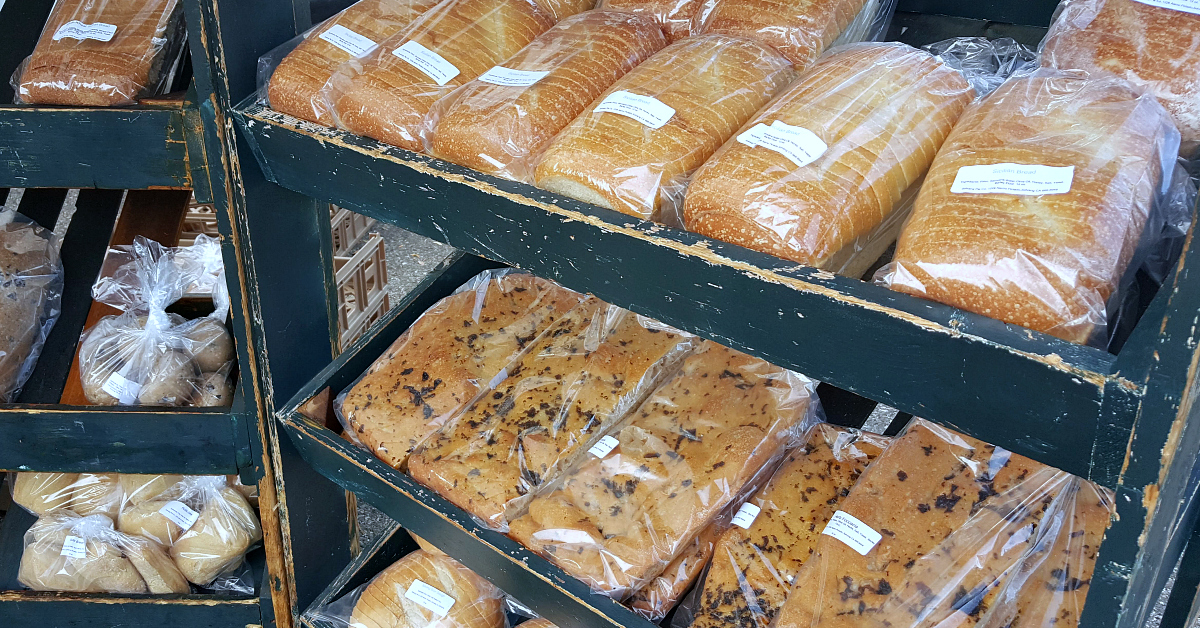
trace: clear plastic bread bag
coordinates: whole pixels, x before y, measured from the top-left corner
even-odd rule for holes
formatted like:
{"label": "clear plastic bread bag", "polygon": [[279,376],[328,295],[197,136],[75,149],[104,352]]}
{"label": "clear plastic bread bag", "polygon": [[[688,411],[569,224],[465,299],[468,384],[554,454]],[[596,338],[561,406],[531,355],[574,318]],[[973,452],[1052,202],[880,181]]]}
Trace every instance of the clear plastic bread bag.
{"label": "clear plastic bread bag", "polygon": [[1111,490],[917,418],[860,477],[822,532],[812,556],[804,563],[774,624],[775,628],[843,627],[990,626],[1029,625],[1075,628],[1088,593],[1100,543],[1115,511]]}
{"label": "clear plastic bread bag", "polygon": [[536,186],[642,219],[658,219],[661,207],[680,202],[687,176],[713,154],[737,129],[796,76],[789,63],[776,52],[749,39],[717,35],[687,37],[662,50],[618,80],[550,143],[535,167]]}
{"label": "clear plastic bread bag", "polygon": [[334,123],[320,94],[326,82],[343,62],[364,57],[373,52],[380,42],[401,31],[423,14],[438,4],[439,0],[360,0],[334,16],[259,58],[258,71],[259,98],[274,109],[305,120],[332,127]]}
{"label": "clear plastic bread bag", "polygon": [[672,621],[671,628],[768,628],[786,598],[796,574],[814,549],[823,528],[863,472],[890,442],[890,438],[820,422],[802,437],[802,444],[790,451],[767,483],[741,506],[731,527],[720,536],[702,583],[685,602]]}
{"label": "clear plastic bread bag", "polygon": [[862,276],[895,240],[933,157],[968,104],[985,95],[1014,70],[1034,62],[1034,54],[1010,39],[960,38],[934,44],[929,52],[898,43],[860,43],[832,49],[723,145],[692,177],[683,206],[682,225],[690,231],[811,266],[855,277]]}
{"label": "clear plastic bread bag", "polygon": [[755,0],[704,0],[694,20],[693,31],[706,34],[719,34],[752,38],[777,50],[800,70],[807,68],[829,47],[879,39],[886,35],[897,0],[801,0],[797,2],[762,3]]}
{"label": "clear plastic bread bag", "polygon": [[1153,97],[1116,76],[1042,69],[1007,81],[983,101],[968,108],[938,152],[900,236],[892,263],[877,272],[876,282],[895,290],[955,306],[1074,342],[1105,346],[1108,319],[1129,274],[1161,240],[1164,213],[1161,200],[1170,196],[1180,137],[1167,113]]}
{"label": "clear plastic bread bag", "polygon": [[102,107],[134,104],[137,99],[160,93],[172,80],[175,67],[186,42],[182,3],[178,0],[57,0],[32,54],[18,68],[12,79],[17,103]]}
{"label": "clear plastic bread bag", "polygon": [[[139,236],[130,248],[110,252],[129,259],[110,277],[102,277],[93,287],[93,299],[125,311],[120,315],[106,316],[83,334],[79,351],[80,373],[85,396],[96,405],[225,406],[232,404],[232,371],[235,365],[234,344],[224,322],[230,310],[219,241],[201,234],[191,247],[169,248]],[[165,309],[186,294],[211,295],[215,312],[189,321]]]}
{"label": "clear plastic bread bag", "polygon": [[1066,0],[1058,4],[1053,21],[1041,45],[1042,65],[1052,68],[1112,73],[1150,91],[1173,117],[1182,137],[1181,153],[1192,158],[1200,146],[1200,91],[1197,80],[1200,75],[1200,50],[1193,44],[1193,34],[1200,29],[1200,11],[1188,3],[1140,2],[1136,0]]}
{"label": "clear plastic bread bag", "polygon": [[682,368],[615,429],[594,444],[570,471],[538,491],[520,516],[510,520],[509,536],[538,552],[596,592],[622,601],[663,571],[725,509],[746,499],[769,477],[787,449],[818,417],[815,383],[802,376],[707,340],[683,362]]}
{"label": "clear plastic bread bag", "polygon": [[652,18],[671,43],[677,41],[693,34],[693,22],[703,3],[703,0],[601,0],[598,8],[602,10],[618,11],[639,14]]}
{"label": "clear plastic bread bag", "polygon": [[358,380],[337,396],[333,410],[346,433],[358,444],[394,468],[402,470],[411,451],[474,398],[481,388],[506,377],[504,367],[545,330],[585,297],[549,281],[513,269],[485,270],[423,313]]}
{"label": "clear plastic bread bag", "polygon": [[81,516],[71,512],[57,512],[40,517],[24,535],[24,547],[18,572],[18,580],[22,585],[38,591],[48,591],[129,594],[146,594],[191,593],[190,587],[171,559],[161,547],[145,539],[120,533],[114,529],[112,519],[101,515]]}
{"label": "clear plastic bread bag", "polygon": [[304,623],[319,628],[508,628],[504,593],[487,581],[447,555],[417,550],[406,555],[378,574],[367,583],[356,588],[331,603],[310,609],[302,615]]}
{"label": "clear plastic bread bag", "polygon": [[429,131],[426,119],[432,105],[452,91],[512,56],[553,25],[553,19],[532,0],[446,0],[426,12],[400,32],[381,41],[374,51],[341,64],[322,89],[322,98],[337,127],[415,152],[424,150],[424,137]]}
{"label": "clear plastic bread bag", "polygon": [[519,511],[532,493],[574,464],[663,380],[670,376],[695,345],[695,337],[658,322],[588,297],[534,339],[526,351],[503,370],[505,377],[494,378],[464,410],[443,425],[409,457],[409,475],[474,516],[486,527],[504,531],[512,514]]}
{"label": "clear plastic bread bag", "polygon": [[706,527],[655,577],[651,579],[629,596],[625,603],[634,612],[652,622],[658,623],[666,617],[684,594],[688,592],[703,570],[708,565],[718,538],[730,525],[731,512],[725,512]]}
{"label": "clear plastic bread bag", "polygon": [[80,516],[102,515],[115,520],[120,509],[124,490],[119,480],[119,475],[114,473],[63,473],[41,472],[17,472],[9,475],[13,501],[31,513],[37,515],[69,511]]}
{"label": "clear plastic bread bag", "polygon": [[0,328],[4,333],[0,335],[0,402],[14,402],[33,370],[45,341],[60,314],[64,278],[57,237],[28,218],[14,211],[0,212]]}
{"label": "clear plastic bread bag", "polygon": [[599,10],[566,17],[515,55],[436,103],[427,122],[433,130],[426,138],[426,150],[430,155],[491,174],[532,184],[534,162],[549,141],[615,81],[666,45],[666,39],[650,18],[639,14]]}

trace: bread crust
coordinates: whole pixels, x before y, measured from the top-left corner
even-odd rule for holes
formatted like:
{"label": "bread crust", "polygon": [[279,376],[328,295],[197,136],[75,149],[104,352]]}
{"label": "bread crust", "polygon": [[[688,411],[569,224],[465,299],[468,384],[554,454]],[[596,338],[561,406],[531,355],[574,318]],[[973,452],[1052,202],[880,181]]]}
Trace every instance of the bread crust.
{"label": "bread crust", "polygon": [[651,17],[666,36],[669,42],[674,42],[695,34],[693,26],[694,19],[703,4],[703,0],[601,0],[600,8],[610,10],[641,14]]}
{"label": "bread crust", "polygon": [[749,37],[774,48],[801,70],[807,67],[845,31],[866,4],[868,0],[706,0],[697,19],[702,23],[701,32]]}

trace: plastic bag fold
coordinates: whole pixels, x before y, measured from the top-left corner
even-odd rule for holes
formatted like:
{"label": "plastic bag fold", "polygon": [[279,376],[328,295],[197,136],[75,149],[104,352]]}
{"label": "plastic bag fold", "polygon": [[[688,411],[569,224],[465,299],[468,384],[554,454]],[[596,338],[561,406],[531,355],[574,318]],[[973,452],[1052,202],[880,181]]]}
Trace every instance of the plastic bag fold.
{"label": "plastic bag fold", "polygon": [[61,313],[61,303],[64,281],[64,272],[58,249],[59,243],[52,233],[44,229],[28,218],[15,212],[0,213],[0,317],[5,333],[0,336],[0,402],[13,402],[34,369],[46,339]]}

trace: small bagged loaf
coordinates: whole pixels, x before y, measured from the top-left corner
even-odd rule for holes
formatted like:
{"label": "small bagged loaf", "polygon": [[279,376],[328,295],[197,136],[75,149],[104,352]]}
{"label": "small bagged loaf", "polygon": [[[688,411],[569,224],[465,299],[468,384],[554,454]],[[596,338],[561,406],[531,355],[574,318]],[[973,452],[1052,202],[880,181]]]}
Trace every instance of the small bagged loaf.
{"label": "small bagged loaf", "polygon": [[113,106],[133,104],[140,97],[152,95],[169,72],[171,46],[182,36],[182,4],[177,0],[58,0],[18,81],[17,90],[20,101],[25,103],[85,106]]}
{"label": "small bagged loaf", "polygon": [[139,536],[145,538],[165,547],[169,547],[182,536],[183,531],[179,525],[164,515],[161,510],[170,502],[166,499],[151,499],[122,509],[117,520],[119,530],[126,534]]}
{"label": "small bagged loaf", "polygon": [[1042,62],[1044,66],[1065,70],[1078,69],[1092,73],[1109,72],[1151,92],[1172,116],[1182,136],[1182,153],[1192,156],[1200,145],[1200,49],[1195,42],[1195,34],[1200,28],[1200,14],[1129,0],[1066,0],[1059,5],[1057,15],[1042,44]]}
{"label": "small bagged loaf", "polygon": [[[1079,343],[1098,339],[1103,344],[1107,305],[1138,244],[1165,171],[1173,168],[1179,137],[1167,113],[1153,98],[1120,78],[1040,69],[1030,76],[1009,80],[983,101],[967,109],[939,151],[920,190],[911,215],[898,240],[893,263],[879,278],[893,290],[912,294]],[[1047,172],[1043,167],[1059,168],[1051,176],[1067,182],[1067,188],[1027,184],[1028,171]]]}
{"label": "small bagged loaf", "polygon": [[[975,94],[961,73],[927,53],[900,43],[863,43],[840,48],[826,56],[759,113],[696,172],[688,188],[683,216],[687,230],[808,265],[837,271],[834,256],[878,228],[899,203],[903,194],[924,174],[957,119]],[[754,139],[755,133],[768,134],[761,142]]]}
{"label": "small bagged loaf", "polygon": [[123,491],[118,474],[85,474],[79,474],[72,491],[71,509],[76,513],[84,517],[95,514],[102,514],[113,520],[117,519],[123,499]]}
{"label": "small bagged loaf", "polygon": [[806,68],[850,26],[863,8],[869,4],[868,0],[706,0],[697,18],[698,26],[702,33],[732,35],[752,38],[779,51],[799,69]]}
{"label": "small bagged loaf", "polygon": [[693,34],[693,20],[703,4],[703,0],[602,0],[600,4],[601,9],[642,14],[651,17],[665,34],[669,42],[680,40]]}
{"label": "small bagged loaf", "polygon": [[730,525],[726,518],[718,518],[703,531],[657,576],[633,593],[626,601],[626,605],[636,613],[653,622],[658,622],[665,618],[678,601],[691,587],[713,555],[714,547],[722,531]]}
{"label": "small bagged loaf", "polygon": [[[100,515],[81,517],[72,513],[54,513],[40,518],[25,534],[23,551],[18,571],[18,579],[21,584],[38,591],[88,592],[124,594],[147,593],[148,587],[135,567],[126,557],[122,549],[128,538],[113,530],[111,519]],[[71,546],[64,552],[64,543]]]}
{"label": "small bagged loaf", "polygon": [[144,581],[150,593],[157,594],[181,594],[190,593],[191,587],[170,556],[157,544],[136,536],[129,536],[124,547],[126,557]]}
{"label": "small bagged loaf", "polygon": [[425,119],[431,108],[438,100],[516,53],[553,25],[553,19],[531,0],[448,0],[428,11],[401,32],[382,41],[373,53],[353,62],[341,65],[323,89],[323,96],[340,128],[412,151],[423,151],[426,132]]}
{"label": "small bagged loaf", "polygon": [[[777,53],[749,39],[717,35],[689,37],[662,50],[616,82],[553,140],[535,168],[535,182],[538,187],[644,219],[656,219],[665,200],[674,203],[681,194],[684,180],[795,76],[789,63]],[[606,112],[610,107],[627,113]]]}
{"label": "small bagged loaf", "polygon": [[680,360],[693,347],[694,337],[590,297],[542,334],[522,357],[509,365],[507,379],[488,387],[462,413],[444,425],[409,457],[409,475],[495,528],[504,529],[511,512],[517,512],[531,493],[566,469],[676,368]]}
{"label": "small bagged loaf", "polygon": [[822,423],[811,428],[802,445],[791,451],[767,484],[747,502],[759,510],[748,527],[732,526],[720,537],[693,613],[692,628],[768,628],[786,599],[796,573],[813,552],[823,528],[870,462],[878,456],[891,440],[885,437]]}
{"label": "small bagged loaf", "polygon": [[118,479],[122,489],[123,499],[122,509],[140,504],[146,501],[156,498],[176,485],[183,480],[185,476],[174,474],[120,474]]}
{"label": "small bagged loaf", "polygon": [[[417,550],[405,556],[376,576],[361,590],[347,625],[353,628],[505,628],[504,594],[490,583],[448,556]],[[453,599],[447,614],[439,615],[405,595],[415,587],[418,591],[431,588]]]}
{"label": "small bagged loaf", "polygon": [[44,515],[53,511],[70,509],[71,504],[79,474],[71,473],[19,472],[10,477],[12,482],[12,501],[35,515]]}
{"label": "small bagged loaf", "polygon": [[791,372],[706,340],[674,377],[651,395],[610,438],[617,440],[610,452],[592,450],[571,472],[530,501],[526,513],[510,522],[509,535],[547,558],[597,592],[622,600],[661,572],[728,506],[746,497],[755,480],[777,463],[816,403],[810,381]]}
{"label": "small bagged loaf", "polygon": [[398,469],[402,468],[412,450],[488,385],[516,355],[584,297],[578,294],[530,274],[486,271],[428,310],[409,328],[335,404],[340,420],[353,437],[381,460]]}
{"label": "small bagged loaf", "polygon": [[1088,591],[1101,539],[1115,509],[1111,492],[1084,480],[917,418],[871,465],[839,505],[840,516],[849,515],[881,536],[864,554],[834,535],[822,534],[811,557],[804,563],[773,626],[777,628],[883,628],[889,626],[991,626],[1075,628]]}
{"label": "small bagged loaf", "polygon": [[283,59],[274,71],[268,84],[268,99],[272,108],[305,120],[333,127],[334,122],[321,95],[322,89],[341,63],[369,54],[371,47],[401,31],[427,11],[437,5],[439,0],[360,0],[312,30],[299,45]]}
{"label": "small bagged loaf", "polygon": [[187,531],[182,533],[170,548],[170,553],[181,573],[192,583],[203,586],[210,584],[217,576],[224,574],[241,564],[248,549],[262,538],[261,527],[257,515],[239,490],[224,485],[224,477],[218,476],[212,478],[203,477],[199,480],[213,480],[212,484],[203,487],[203,504],[197,520]]}
{"label": "small bagged loaf", "polygon": [[483,172],[532,183],[533,161],[549,141],[616,80],[666,45],[666,40],[651,19],[635,14],[598,10],[567,17],[492,72],[547,73],[530,85],[521,84],[534,76],[516,73],[517,84],[494,84],[504,77],[490,78],[487,74],[470,82],[437,104],[430,116],[437,117],[428,149],[431,155]]}

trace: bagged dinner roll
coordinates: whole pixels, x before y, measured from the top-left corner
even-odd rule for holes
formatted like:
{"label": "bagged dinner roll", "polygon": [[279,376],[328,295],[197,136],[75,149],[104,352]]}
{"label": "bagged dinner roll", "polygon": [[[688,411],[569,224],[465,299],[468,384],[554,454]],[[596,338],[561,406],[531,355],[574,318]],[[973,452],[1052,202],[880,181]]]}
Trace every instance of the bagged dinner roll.
{"label": "bagged dinner roll", "polygon": [[71,504],[79,474],[68,473],[19,472],[9,475],[13,502],[36,515],[43,515],[53,511],[70,509]]}
{"label": "bagged dinner roll", "polygon": [[126,558],[123,548],[130,543],[129,537],[113,531],[112,519],[101,515],[82,517],[70,512],[60,512],[42,516],[25,534],[23,551],[17,577],[21,584],[38,591],[88,592],[125,594],[150,592],[147,585],[134,565]]}
{"label": "bagged dinner roll", "polygon": [[188,509],[172,508],[172,523],[179,524],[191,522],[190,526],[178,525],[181,531],[170,547],[170,554],[180,571],[191,583],[206,587],[219,577],[230,573],[242,565],[246,551],[262,538],[261,527],[256,513],[239,490],[228,485],[224,476],[192,476],[184,485],[176,501]]}

